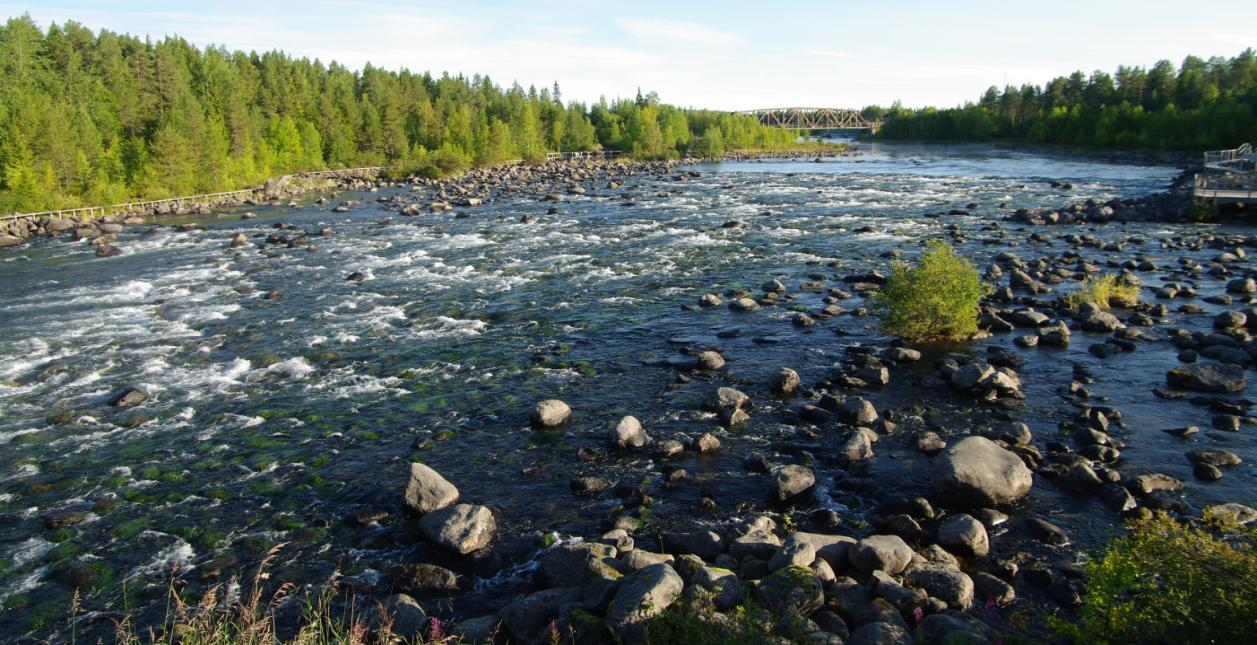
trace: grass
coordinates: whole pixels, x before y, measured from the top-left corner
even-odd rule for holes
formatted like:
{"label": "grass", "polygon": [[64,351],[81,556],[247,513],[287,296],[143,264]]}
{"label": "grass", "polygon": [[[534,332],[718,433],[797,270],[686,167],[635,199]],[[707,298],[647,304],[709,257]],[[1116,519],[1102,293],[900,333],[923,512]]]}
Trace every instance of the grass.
{"label": "grass", "polygon": [[1094,302],[1104,311],[1114,307],[1128,308],[1137,304],[1140,291],[1140,286],[1124,281],[1120,276],[1109,274],[1098,278],[1087,278],[1082,284],[1079,289],[1065,296],[1065,304],[1071,310],[1079,310],[1085,303]]}
{"label": "grass", "polygon": [[1088,589],[1076,623],[1053,622],[1059,633],[1078,643],[1130,643],[1134,642],[1229,643],[1250,642],[1257,631],[1257,528],[1244,528],[1224,519],[1207,518],[1199,525],[1188,525],[1162,514],[1133,526],[1129,534],[1111,542],[1101,556],[1088,564]]}
{"label": "grass", "polygon": [[[129,611],[124,611],[125,617],[115,623],[114,636],[116,642],[125,645],[328,645],[335,644],[362,645],[406,643],[412,645],[453,645],[462,641],[443,633],[443,624],[434,618],[422,636],[408,638],[394,632],[391,620],[382,605],[363,609],[352,606],[336,609],[333,594],[325,594],[315,599],[306,599],[300,626],[291,637],[285,638],[279,632],[275,611],[294,591],[295,585],[285,582],[272,592],[267,592],[268,568],[284,545],[280,544],[265,552],[248,590],[242,589],[236,597],[226,597],[227,591],[235,584],[213,586],[195,603],[186,602],[172,578],[166,592],[166,607],[161,624],[143,628],[136,626]],[[71,644],[76,641],[74,630],[79,608],[77,592],[71,605]]]}

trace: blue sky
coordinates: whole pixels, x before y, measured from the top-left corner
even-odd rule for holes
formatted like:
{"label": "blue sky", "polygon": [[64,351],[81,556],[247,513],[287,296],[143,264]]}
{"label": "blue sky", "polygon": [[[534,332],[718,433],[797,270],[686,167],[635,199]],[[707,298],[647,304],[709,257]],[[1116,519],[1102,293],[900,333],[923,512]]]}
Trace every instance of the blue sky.
{"label": "blue sky", "polygon": [[1112,71],[1119,64],[1150,65],[1163,58],[1179,63],[1187,54],[1232,56],[1247,47],[1257,48],[1257,1],[1059,0],[1052,2],[981,1],[929,2],[906,1],[672,2],[553,1],[549,2],[352,2],[341,0],[179,2],[122,2],[67,0],[14,3],[0,1],[0,8],[8,17],[28,13],[41,25],[73,19],[89,27],[155,37],[176,33],[199,45],[218,44],[243,51],[280,49],[297,56],[334,60],[355,68],[369,62],[382,67],[487,74],[498,84],[549,85],[557,79],[566,99],[594,100],[599,96],[632,96],[638,88],[657,91],[663,100],[676,104],[729,110],[781,106],[859,107],[870,103],[949,106],[977,98],[989,85],[1039,83],[1076,69]]}

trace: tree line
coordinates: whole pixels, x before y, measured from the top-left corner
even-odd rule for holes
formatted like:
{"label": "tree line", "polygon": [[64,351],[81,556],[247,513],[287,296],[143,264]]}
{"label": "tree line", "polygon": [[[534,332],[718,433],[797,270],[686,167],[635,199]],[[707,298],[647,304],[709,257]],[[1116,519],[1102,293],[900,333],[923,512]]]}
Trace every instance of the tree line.
{"label": "tree line", "polygon": [[989,89],[977,102],[955,108],[907,110],[898,104],[887,110],[875,106],[865,109],[870,115],[884,115],[885,123],[878,136],[887,139],[974,141],[1007,140],[1097,148],[1194,150],[1232,148],[1246,141],[1257,141],[1257,55],[1251,47],[1233,58],[1214,57],[1207,60],[1188,55],[1177,69],[1170,61],[1162,60],[1151,68],[1120,66],[1113,75],[1098,70],[1087,76],[1080,70],[1067,77],[1057,77],[1042,87],[1030,84]]}
{"label": "tree line", "polygon": [[752,117],[662,105],[654,93],[588,105],[562,101],[560,88],[501,88],[486,77],[389,71],[368,65],[360,71],[278,52],[246,53],[213,46],[201,49],[176,36],[154,42],[68,22],[43,30],[27,16],[9,19],[0,29],[0,212],[20,212],[229,190],[257,184],[269,177],[294,172],[343,167],[387,165],[432,176],[514,159],[540,161],[548,151],[618,150],[644,160],[687,155],[719,156],[727,149],[783,149],[796,146],[797,134],[761,125]]}

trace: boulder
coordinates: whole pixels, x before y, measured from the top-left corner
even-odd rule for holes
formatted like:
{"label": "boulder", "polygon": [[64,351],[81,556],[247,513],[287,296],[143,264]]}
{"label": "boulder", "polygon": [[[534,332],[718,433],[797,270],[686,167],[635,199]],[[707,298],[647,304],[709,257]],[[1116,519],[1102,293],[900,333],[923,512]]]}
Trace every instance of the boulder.
{"label": "boulder", "polygon": [[596,578],[615,579],[621,576],[607,561],[616,557],[615,548],[603,543],[561,543],[543,551],[537,559],[538,565],[535,575],[542,587],[571,586],[581,586]]}
{"label": "boulder", "polygon": [[1238,392],[1244,389],[1246,382],[1244,368],[1238,365],[1223,363],[1196,363],[1177,367],[1166,373],[1167,384],[1173,388],[1216,393]]}
{"label": "boulder", "polygon": [[876,621],[865,624],[854,631],[846,642],[847,645],[914,645],[914,641],[906,629],[892,622]]}
{"label": "boulder", "polygon": [[620,448],[639,448],[649,444],[651,440],[636,417],[629,415],[620,420],[611,433],[610,442],[613,446]]}
{"label": "boulder", "polygon": [[789,368],[782,368],[773,378],[771,385],[773,391],[779,394],[787,395],[793,393],[799,388],[801,381],[799,374],[795,371]]}
{"label": "boulder", "polygon": [[418,513],[427,513],[445,508],[457,502],[459,495],[458,489],[433,469],[422,463],[411,463],[409,479],[405,491],[405,506],[409,509]]}
{"label": "boulder", "polygon": [[913,559],[913,549],[897,535],[873,535],[857,541],[847,550],[851,564],[864,573],[870,573],[880,570],[892,575],[901,573]]}
{"label": "boulder", "polygon": [[824,586],[811,570],[804,566],[785,566],[761,581],[756,591],[756,598],[760,605],[778,615],[796,614],[805,616],[814,612],[824,605]]}
{"label": "boulder", "polygon": [[682,578],[668,564],[655,564],[641,569],[623,578],[607,610],[606,619],[616,633],[625,641],[636,642],[641,639],[641,628],[644,621],[665,611],[682,593],[684,585]]}
{"label": "boulder", "polygon": [[148,398],[148,394],[146,390],[137,386],[128,386],[113,394],[108,403],[110,406],[123,408],[133,407],[142,403]]}
{"label": "boulder", "polygon": [[549,624],[558,618],[563,608],[581,602],[582,595],[580,587],[559,587],[533,593],[518,599],[503,607],[498,613],[501,624],[512,641],[527,643],[549,642],[548,633]]}
{"label": "boulder", "polygon": [[778,468],[774,474],[771,490],[773,498],[777,501],[786,501],[812,489],[816,481],[813,471],[805,466],[797,465],[788,465]]}
{"label": "boulder", "polygon": [[927,565],[913,568],[905,575],[907,584],[922,589],[930,596],[945,601],[951,608],[964,611],[972,607],[974,595],[974,583],[970,577],[958,569],[939,565]]}
{"label": "boulder", "polygon": [[533,426],[540,429],[556,428],[568,422],[571,417],[571,409],[565,402],[556,399],[542,400],[536,405],[531,421]]}
{"label": "boulder", "polygon": [[468,504],[459,504],[454,506],[427,513],[420,520],[419,524],[422,531],[430,540],[446,548],[465,555],[488,546],[492,539],[496,530],[496,523],[492,513],[487,507]]}
{"label": "boulder", "polygon": [[1018,456],[984,437],[970,436],[950,445],[943,453],[933,472],[933,488],[938,499],[948,504],[981,506],[1011,503],[1028,493],[1033,483],[1032,473]]}
{"label": "boulder", "polygon": [[937,538],[939,545],[951,552],[963,557],[974,558],[985,557],[989,552],[989,538],[985,526],[972,516],[965,514],[950,515],[939,525]]}

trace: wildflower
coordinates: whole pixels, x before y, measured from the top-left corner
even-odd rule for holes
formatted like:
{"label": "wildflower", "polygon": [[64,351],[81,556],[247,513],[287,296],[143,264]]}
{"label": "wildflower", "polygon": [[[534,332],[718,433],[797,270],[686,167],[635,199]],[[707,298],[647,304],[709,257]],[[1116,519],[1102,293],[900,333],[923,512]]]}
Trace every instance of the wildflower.
{"label": "wildflower", "polygon": [[439,642],[443,640],[443,623],[438,617],[432,617],[428,623],[427,638],[430,642]]}
{"label": "wildflower", "polygon": [[923,620],[924,613],[922,607],[917,607],[913,609],[914,622],[918,624]]}

